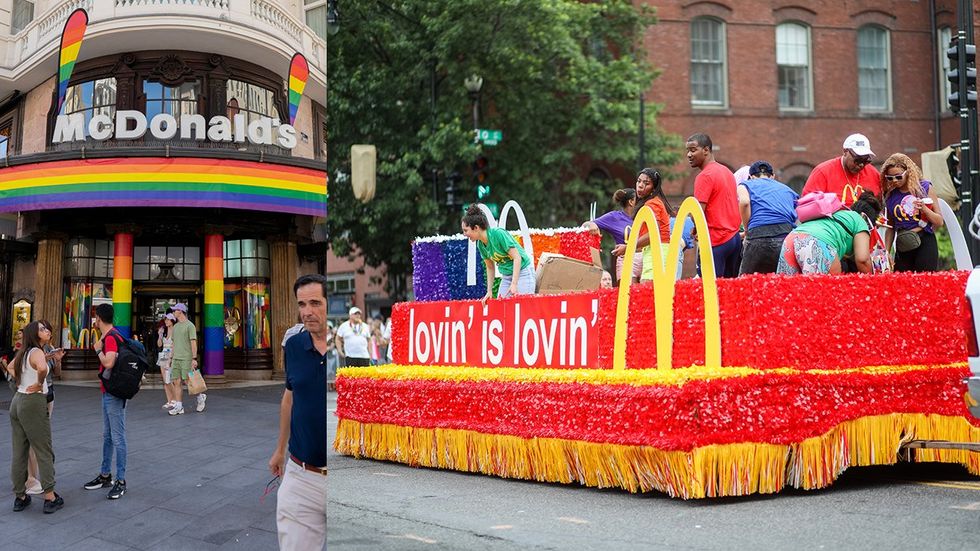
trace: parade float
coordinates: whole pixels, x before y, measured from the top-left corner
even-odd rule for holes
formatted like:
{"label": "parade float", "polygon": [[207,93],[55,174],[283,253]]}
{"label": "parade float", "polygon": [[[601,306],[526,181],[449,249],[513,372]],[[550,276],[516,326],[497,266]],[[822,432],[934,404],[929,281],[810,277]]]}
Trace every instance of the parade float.
{"label": "parade float", "polygon": [[[676,281],[673,272],[659,271],[653,283],[574,293],[477,301],[486,290],[480,264],[459,236],[420,240],[414,244],[417,301],[395,305],[392,316],[393,366],[340,369],[336,380],[338,428],[333,448],[346,455],[512,478],[662,492],[685,499],[777,492],[787,486],[806,489],[827,487],[848,467],[896,464],[901,447],[911,441],[980,442],[980,423],[968,414],[962,380],[968,374],[964,289],[969,272],[818,276],[757,275],[716,281],[709,247],[698,248],[705,278]],[[580,230],[530,231],[522,221],[524,246],[579,255],[598,238]],[[959,464],[980,475],[980,454],[961,449],[920,449],[908,459]],[[692,217],[704,244],[708,231],[700,206],[692,198],[683,203],[677,220]],[[665,263],[654,245],[655,265],[675,266],[682,239],[678,230],[672,235]],[[643,223],[655,228],[652,212],[643,211],[631,230],[635,236]],[[636,245],[629,240],[625,263],[630,266]]]}

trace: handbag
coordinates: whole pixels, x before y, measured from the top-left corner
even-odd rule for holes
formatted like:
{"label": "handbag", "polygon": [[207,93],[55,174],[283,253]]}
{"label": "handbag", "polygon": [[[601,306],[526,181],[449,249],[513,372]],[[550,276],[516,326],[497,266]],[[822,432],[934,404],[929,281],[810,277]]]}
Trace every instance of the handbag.
{"label": "handbag", "polygon": [[199,370],[195,369],[190,372],[187,381],[188,394],[195,395],[203,393],[207,391],[207,386]]}
{"label": "handbag", "polygon": [[902,230],[898,232],[896,239],[896,250],[900,252],[908,252],[917,249],[921,244],[921,238],[918,232],[911,230]]}
{"label": "handbag", "polygon": [[891,260],[888,251],[880,234],[875,228],[875,226],[866,215],[862,215],[869,227],[870,231],[870,256],[872,267],[872,273],[877,274],[888,273],[892,272]]}

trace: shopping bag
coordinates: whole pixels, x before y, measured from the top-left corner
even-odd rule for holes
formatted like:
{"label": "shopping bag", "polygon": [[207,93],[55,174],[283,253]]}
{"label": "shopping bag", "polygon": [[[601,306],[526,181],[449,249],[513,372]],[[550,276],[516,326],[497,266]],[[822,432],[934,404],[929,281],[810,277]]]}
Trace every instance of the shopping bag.
{"label": "shopping bag", "polygon": [[207,386],[199,370],[195,369],[188,374],[187,385],[189,394],[194,395],[203,393],[207,391]]}

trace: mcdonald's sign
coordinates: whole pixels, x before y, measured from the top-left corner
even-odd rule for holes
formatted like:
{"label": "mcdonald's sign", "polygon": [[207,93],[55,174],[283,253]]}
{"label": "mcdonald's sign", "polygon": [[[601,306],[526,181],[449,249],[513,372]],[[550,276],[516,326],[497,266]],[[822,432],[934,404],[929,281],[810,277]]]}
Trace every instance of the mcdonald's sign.
{"label": "mcdonald's sign", "polygon": [[[673,303],[675,287],[675,268],[680,254],[684,222],[690,215],[701,238],[697,241],[703,274],[702,285],[704,301],[705,343],[705,367],[721,367],[720,311],[715,273],[707,223],[699,201],[689,196],[680,206],[674,228],[671,234],[665,263],[663,257],[659,232],[653,209],[643,208],[636,217],[627,238],[624,266],[632,266],[636,251],[636,241],[643,227],[647,227],[651,239],[650,246],[653,256],[654,274],[653,283],[656,323],[657,369],[672,369],[673,329]],[[626,350],[630,293],[630,279],[624,277],[619,284],[615,326],[614,357],[613,370],[623,370],[626,366]]]}

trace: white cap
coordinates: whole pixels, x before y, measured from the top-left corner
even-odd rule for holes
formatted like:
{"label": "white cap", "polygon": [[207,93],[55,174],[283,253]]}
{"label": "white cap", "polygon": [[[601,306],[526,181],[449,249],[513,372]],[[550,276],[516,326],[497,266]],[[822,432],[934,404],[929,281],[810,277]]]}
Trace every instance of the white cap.
{"label": "white cap", "polygon": [[349,309],[349,316],[353,315],[356,313],[361,313],[361,311],[358,307],[354,306]]}
{"label": "white cap", "polygon": [[858,156],[875,156],[875,155],[871,148],[869,139],[862,134],[851,134],[843,141],[843,148],[853,151]]}
{"label": "white cap", "polygon": [[734,175],[736,184],[741,184],[749,179],[750,172],[750,168],[747,164],[735,171]]}

